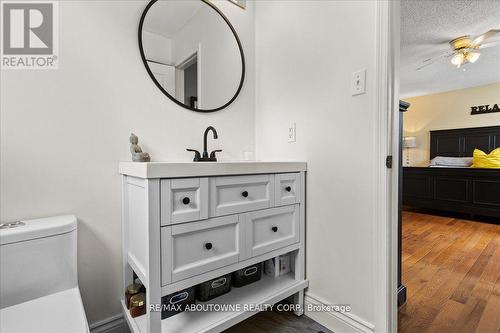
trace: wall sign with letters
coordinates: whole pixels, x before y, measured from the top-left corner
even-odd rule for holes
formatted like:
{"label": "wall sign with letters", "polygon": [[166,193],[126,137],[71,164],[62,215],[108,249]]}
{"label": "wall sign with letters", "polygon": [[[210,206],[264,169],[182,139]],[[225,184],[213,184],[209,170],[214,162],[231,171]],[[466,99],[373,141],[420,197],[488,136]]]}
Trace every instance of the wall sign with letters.
{"label": "wall sign with letters", "polygon": [[2,46],[0,56],[0,67],[3,69],[58,69],[58,34],[59,30],[58,21],[58,1],[48,0],[37,1],[25,0],[10,0],[8,1],[2,0],[1,3],[2,14],[0,15],[1,25],[0,31],[2,36]]}
{"label": "wall sign with letters", "polygon": [[487,105],[471,106],[471,115],[485,114],[490,113],[500,112],[500,108],[498,104],[491,104]]}

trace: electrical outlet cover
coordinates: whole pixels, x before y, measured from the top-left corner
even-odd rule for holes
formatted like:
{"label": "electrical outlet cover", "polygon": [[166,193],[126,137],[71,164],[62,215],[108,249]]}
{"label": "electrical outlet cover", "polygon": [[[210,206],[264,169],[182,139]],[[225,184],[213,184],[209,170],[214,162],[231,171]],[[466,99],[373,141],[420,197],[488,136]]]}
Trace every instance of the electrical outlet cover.
{"label": "electrical outlet cover", "polygon": [[363,69],[352,73],[351,90],[352,96],[354,96],[366,93],[366,71],[367,70]]}
{"label": "electrical outlet cover", "polygon": [[289,143],[296,142],[296,125],[295,123],[291,123],[288,128],[288,141]]}

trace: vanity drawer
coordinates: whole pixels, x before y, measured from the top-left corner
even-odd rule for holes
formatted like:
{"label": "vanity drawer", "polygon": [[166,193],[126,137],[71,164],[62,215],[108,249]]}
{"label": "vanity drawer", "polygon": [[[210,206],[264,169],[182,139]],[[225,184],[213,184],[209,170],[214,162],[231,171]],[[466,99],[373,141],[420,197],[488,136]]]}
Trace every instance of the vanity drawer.
{"label": "vanity drawer", "polygon": [[283,174],[275,174],[275,200],[276,206],[290,205],[300,203],[300,193],[301,182],[299,173],[287,173]]}
{"label": "vanity drawer", "polygon": [[203,273],[238,262],[244,249],[242,240],[243,233],[239,215],[235,215],[196,222],[175,225],[161,228],[161,250],[162,272],[162,285],[188,278]]}
{"label": "vanity drawer", "polygon": [[249,248],[251,257],[257,256],[285,246],[299,242],[299,205],[293,205],[289,206],[279,207],[260,211],[252,212],[245,215],[245,220],[247,231],[246,235],[247,239],[247,245]]}
{"label": "vanity drawer", "polygon": [[216,177],[210,178],[210,216],[217,216],[233,214],[255,210],[273,207],[275,198],[274,193],[274,175],[251,175],[247,176],[238,176]]}
{"label": "vanity drawer", "polygon": [[161,226],[204,219],[208,218],[208,178],[187,178],[183,179],[165,179],[161,180]]}

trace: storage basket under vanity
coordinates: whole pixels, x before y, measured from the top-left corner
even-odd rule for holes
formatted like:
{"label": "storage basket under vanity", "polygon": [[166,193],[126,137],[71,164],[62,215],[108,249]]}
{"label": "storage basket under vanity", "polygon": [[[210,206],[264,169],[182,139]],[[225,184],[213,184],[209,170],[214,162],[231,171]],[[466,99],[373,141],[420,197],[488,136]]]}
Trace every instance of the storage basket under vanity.
{"label": "storage basket under vanity", "polygon": [[239,288],[258,281],[261,279],[262,271],[262,263],[258,263],[239,270],[232,273],[232,286]]}
{"label": "storage basket under vanity", "polygon": [[196,286],[196,299],[203,302],[208,301],[212,299],[227,293],[231,290],[231,273],[202,283]]}
{"label": "storage basket under vanity", "polygon": [[195,304],[195,287],[191,287],[168,295],[161,298],[162,306],[161,318],[165,319],[182,312],[190,305]]}

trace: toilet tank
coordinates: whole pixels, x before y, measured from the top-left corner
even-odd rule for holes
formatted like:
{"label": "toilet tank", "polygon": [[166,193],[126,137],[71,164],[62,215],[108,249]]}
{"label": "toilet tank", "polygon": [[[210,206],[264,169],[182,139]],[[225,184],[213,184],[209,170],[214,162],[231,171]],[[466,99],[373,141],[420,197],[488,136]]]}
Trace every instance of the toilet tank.
{"label": "toilet tank", "polygon": [[24,220],[11,228],[5,228],[5,224],[0,227],[0,308],[6,307],[78,286],[77,285],[77,218],[71,215],[29,220]]}

